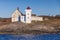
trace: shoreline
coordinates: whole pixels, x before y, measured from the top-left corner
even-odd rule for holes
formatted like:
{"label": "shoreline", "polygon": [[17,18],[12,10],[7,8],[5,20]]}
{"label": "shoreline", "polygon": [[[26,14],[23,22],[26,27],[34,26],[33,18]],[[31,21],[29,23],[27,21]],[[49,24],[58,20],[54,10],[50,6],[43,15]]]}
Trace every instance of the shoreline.
{"label": "shoreline", "polygon": [[30,32],[30,33],[25,32],[27,33],[21,32],[16,33],[18,32],[9,32],[11,33],[7,32],[0,32],[0,34],[8,34],[19,35],[26,34],[24,35],[28,34],[35,35],[41,34],[39,35],[48,34],[60,34],[60,33],[52,32],[54,33],[49,32],[47,32],[49,33],[45,32],[34,33]]}

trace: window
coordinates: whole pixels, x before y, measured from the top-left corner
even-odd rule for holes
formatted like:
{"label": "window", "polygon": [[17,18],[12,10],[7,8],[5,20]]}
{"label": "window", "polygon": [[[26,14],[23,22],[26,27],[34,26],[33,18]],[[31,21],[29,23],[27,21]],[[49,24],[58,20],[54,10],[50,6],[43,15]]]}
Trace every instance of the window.
{"label": "window", "polygon": [[28,18],[29,20],[29,17]]}
{"label": "window", "polygon": [[23,20],[23,17],[22,18]]}
{"label": "window", "polygon": [[26,14],[29,15],[29,13]]}

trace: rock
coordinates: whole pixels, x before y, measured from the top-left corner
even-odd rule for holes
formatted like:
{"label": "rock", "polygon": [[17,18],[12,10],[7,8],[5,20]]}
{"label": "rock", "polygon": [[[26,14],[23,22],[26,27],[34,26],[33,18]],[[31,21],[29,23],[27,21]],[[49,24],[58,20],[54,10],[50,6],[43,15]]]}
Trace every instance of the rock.
{"label": "rock", "polygon": [[[4,25],[3,24],[0,28],[0,31],[8,31],[21,32],[21,31],[24,32],[24,31],[27,32],[25,31],[30,32],[28,31],[32,32],[30,31],[34,32],[34,31],[31,30],[38,30],[36,31],[35,32],[39,32],[39,31],[43,33],[44,32],[57,32],[58,27],[56,27],[49,25],[37,24],[38,25],[35,24],[31,26],[31,24],[29,25],[30,24],[26,24],[19,22],[14,22],[16,23],[11,23]],[[60,29],[60,26],[59,27]]]}

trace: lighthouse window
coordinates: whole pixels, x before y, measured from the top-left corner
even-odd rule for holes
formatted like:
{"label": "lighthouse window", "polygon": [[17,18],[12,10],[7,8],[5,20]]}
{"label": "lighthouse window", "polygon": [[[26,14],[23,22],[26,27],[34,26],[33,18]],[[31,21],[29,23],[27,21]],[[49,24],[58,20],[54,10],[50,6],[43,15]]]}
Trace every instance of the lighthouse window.
{"label": "lighthouse window", "polygon": [[30,13],[26,14],[29,15],[29,14]]}
{"label": "lighthouse window", "polygon": [[29,20],[29,17],[28,18]]}

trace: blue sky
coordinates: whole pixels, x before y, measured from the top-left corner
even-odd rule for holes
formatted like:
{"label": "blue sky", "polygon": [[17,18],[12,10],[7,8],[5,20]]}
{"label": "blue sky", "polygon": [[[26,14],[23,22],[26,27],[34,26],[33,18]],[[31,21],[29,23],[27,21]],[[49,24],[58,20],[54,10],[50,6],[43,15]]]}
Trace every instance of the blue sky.
{"label": "blue sky", "polygon": [[30,6],[32,10],[32,13],[39,15],[60,15],[60,0],[0,0],[0,17],[11,17],[11,15],[15,10],[18,6],[20,10],[24,15],[25,13],[25,11],[26,7]]}

